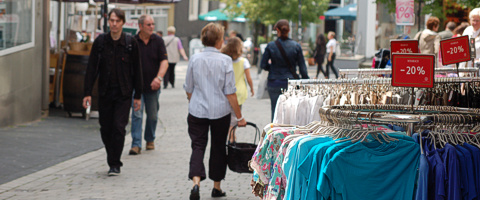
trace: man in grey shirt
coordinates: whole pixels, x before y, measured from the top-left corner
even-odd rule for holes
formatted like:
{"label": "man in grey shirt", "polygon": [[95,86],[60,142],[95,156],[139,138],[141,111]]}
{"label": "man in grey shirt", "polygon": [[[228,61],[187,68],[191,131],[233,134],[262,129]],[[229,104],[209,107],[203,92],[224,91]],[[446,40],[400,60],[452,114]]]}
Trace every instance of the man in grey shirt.
{"label": "man in grey shirt", "polygon": [[453,31],[456,27],[456,23],[452,21],[451,21],[447,23],[446,26],[445,30],[437,34],[442,38],[440,39],[448,39],[452,37],[453,35]]}

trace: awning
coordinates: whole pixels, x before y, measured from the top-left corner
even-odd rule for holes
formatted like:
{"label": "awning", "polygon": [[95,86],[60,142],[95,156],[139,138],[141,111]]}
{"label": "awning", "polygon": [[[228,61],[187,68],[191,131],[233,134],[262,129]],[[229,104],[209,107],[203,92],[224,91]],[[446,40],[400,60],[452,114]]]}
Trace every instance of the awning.
{"label": "awning", "polygon": [[[109,0],[109,3],[117,3],[132,4],[151,3],[156,3],[160,4],[167,3],[176,3],[182,1],[180,0]],[[64,2],[89,2],[89,0],[61,0]],[[93,0],[96,2],[104,2],[104,0]],[[58,1],[60,0],[55,0]]]}
{"label": "awning", "polygon": [[228,17],[227,14],[225,14],[223,10],[217,9],[204,14],[199,16],[199,19],[205,21],[229,21],[242,22],[246,22],[246,19],[243,13],[242,15],[235,17]]}
{"label": "awning", "polygon": [[326,12],[324,14],[326,20],[336,20],[340,19],[347,20],[356,20],[357,10],[357,4],[350,4],[343,7],[339,7],[334,9],[329,10]]}

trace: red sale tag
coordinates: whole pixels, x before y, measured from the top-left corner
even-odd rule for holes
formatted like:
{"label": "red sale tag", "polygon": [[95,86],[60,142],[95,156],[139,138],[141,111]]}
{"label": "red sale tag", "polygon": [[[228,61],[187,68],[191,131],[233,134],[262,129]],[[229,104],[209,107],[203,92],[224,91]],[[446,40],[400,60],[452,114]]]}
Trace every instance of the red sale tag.
{"label": "red sale tag", "polygon": [[391,54],[396,53],[419,53],[418,42],[417,40],[391,40]]}
{"label": "red sale tag", "polygon": [[471,60],[470,54],[469,37],[470,36],[460,36],[462,37],[457,37],[449,39],[443,40],[440,42],[440,46],[442,57],[442,63],[443,65],[447,65],[461,62],[465,62]]}
{"label": "red sale tag", "polygon": [[432,88],[434,84],[435,55],[431,54],[404,54],[394,53],[392,56],[392,86],[401,87],[411,87],[428,88]]}

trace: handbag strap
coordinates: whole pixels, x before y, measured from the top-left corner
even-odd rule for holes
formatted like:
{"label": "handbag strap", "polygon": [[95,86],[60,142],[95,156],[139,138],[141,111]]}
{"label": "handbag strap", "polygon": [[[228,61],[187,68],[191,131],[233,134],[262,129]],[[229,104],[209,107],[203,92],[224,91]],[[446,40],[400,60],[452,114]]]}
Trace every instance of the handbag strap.
{"label": "handbag strap", "polygon": [[290,70],[290,71],[294,77],[295,79],[299,79],[299,77],[296,72],[296,71],[293,67],[293,66],[290,62],[282,45],[278,39],[275,42],[275,43],[277,47],[280,51]]}
{"label": "handbag strap", "polygon": [[[260,131],[256,124],[255,124],[251,122],[247,122],[247,125],[254,127],[256,131],[255,133],[254,142],[253,144],[257,144],[257,137],[259,141],[260,139]],[[235,127],[234,125],[227,136],[228,139],[230,135],[235,131],[238,126],[239,125],[235,125]],[[232,144],[235,146],[236,142],[235,140]]]}

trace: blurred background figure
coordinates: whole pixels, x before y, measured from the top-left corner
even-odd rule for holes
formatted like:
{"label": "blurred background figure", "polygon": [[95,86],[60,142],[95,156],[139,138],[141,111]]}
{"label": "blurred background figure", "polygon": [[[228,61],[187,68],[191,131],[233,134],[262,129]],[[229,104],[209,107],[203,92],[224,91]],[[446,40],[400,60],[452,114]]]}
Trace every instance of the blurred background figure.
{"label": "blurred background figure", "polygon": [[427,21],[426,23],[427,29],[424,30],[416,34],[414,38],[415,40],[419,40],[419,47],[420,53],[425,54],[435,54],[438,56],[437,54],[439,50],[440,41],[441,39],[437,32],[439,28],[439,24],[440,22],[438,18],[436,17],[430,17]]}
{"label": "blurred background figure", "polygon": [[169,66],[164,78],[163,82],[164,84],[164,89],[167,88],[169,82],[171,85],[173,89],[175,85],[175,68],[176,64],[180,59],[180,54],[181,54],[184,60],[188,61],[188,57],[187,57],[184,49],[180,39],[179,38],[175,36],[176,28],[172,26],[171,26],[167,28],[167,36],[163,37],[167,51],[168,59]]}
{"label": "blurred background figure", "polygon": [[454,34],[453,31],[456,27],[456,23],[452,21],[451,21],[446,24],[446,27],[444,31],[438,33],[442,40],[443,39],[447,39],[452,38]]}
{"label": "blurred background figure", "polygon": [[467,22],[462,22],[460,25],[455,28],[453,32],[455,34],[451,37],[457,37],[462,36],[464,31],[470,24]]}
{"label": "blurred background figure", "polygon": [[163,37],[163,31],[157,31],[156,34],[161,37]]}
{"label": "blurred background figure", "polygon": [[323,33],[320,33],[317,38],[316,41],[316,46],[315,50],[314,55],[313,55],[317,63],[317,71],[315,77],[315,79],[317,79],[319,75],[319,74],[321,71],[324,76],[324,77],[328,77],[328,75],[323,69],[323,64],[325,56],[326,50],[326,41],[325,37]]}

